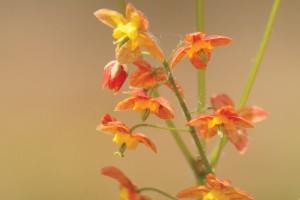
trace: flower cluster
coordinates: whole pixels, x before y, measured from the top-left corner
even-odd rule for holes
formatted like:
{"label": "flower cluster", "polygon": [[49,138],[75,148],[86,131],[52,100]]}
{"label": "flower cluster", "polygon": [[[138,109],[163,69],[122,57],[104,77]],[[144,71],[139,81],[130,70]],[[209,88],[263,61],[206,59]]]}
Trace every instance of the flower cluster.
{"label": "flower cluster", "polygon": [[[223,93],[211,97],[211,106],[206,106],[206,102],[200,102],[208,109],[204,110],[199,109],[195,115],[188,109],[185,98],[184,90],[179,81],[175,79],[173,68],[181,62],[187,56],[195,69],[205,73],[208,67],[214,47],[226,45],[233,41],[229,37],[213,35],[209,36],[201,32],[187,33],[184,39],[184,44],[179,45],[167,59],[153,36],[148,30],[149,22],[142,12],[136,9],[132,4],[128,3],[125,10],[125,15],[109,9],[100,9],[94,13],[99,20],[113,29],[112,37],[116,40],[112,43],[116,45],[115,52],[115,59],[107,64],[104,68],[102,87],[107,87],[117,94],[129,76],[130,91],[123,92],[131,96],[116,104],[114,111],[125,111],[132,110],[141,114],[141,123],[128,127],[124,122],[120,121],[108,114],[103,117],[96,130],[113,135],[113,142],[120,146],[117,155],[122,156],[126,149],[135,150],[140,143],[157,153],[157,147],[146,135],[134,131],[139,127],[152,127],[171,131],[180,149],[194,172],[199,185],[183,190],[177,194],[177,198],[201,198],[205,200],[252,200],[253,198],[245,192],[230,186],[230,180],[220,181],[214,175],[215,165],[222,149],[220,149],[209,159],[204,144],[214,137],[220,136],[219,141],[222,148],[228,140],[233,144],[239,153],[244,153],[248,147],[247,128],[254,128],[253,123],[264,120],[268,114],[264,109],[257,106],[252,106],[235,109],[232,99]],[[101,173],[117,180],[120,184],[120,200],[149,200],[150,198],[141,194],[142,190],[137,188],[117,167],[107,167],[102,169]],[[164,97],[160,95],[160,89],[163,85],[170,89],[178,101],[187,120],[180,124],[185,128],[177,128],[172,120],[177,116],[170,101]],[[182,130],[189,132],[193,139],[200,156],[193,156],[179,134]],[[145,123],[151,113],[160,119],[166,120],[168,126],[160,126],[153,124]],[[150,64],[146,58],[148,54],[161,63],[157,66]],[[158,192],[172,199],[177,199],[155,188]],[[129,74],[129,69],[133,67],[133,72]],[[210,108],[214,111],[209,113]]]}

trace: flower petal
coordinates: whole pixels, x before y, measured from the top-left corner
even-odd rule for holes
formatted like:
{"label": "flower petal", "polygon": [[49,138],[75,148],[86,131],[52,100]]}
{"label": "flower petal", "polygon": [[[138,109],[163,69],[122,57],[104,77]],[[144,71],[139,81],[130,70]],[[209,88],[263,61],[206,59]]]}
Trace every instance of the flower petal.
{"label": "flower petal", "polygon": [[211,189],[205,186],[193,186],[195,187],[191,187],[183,190],[179,192],[176,196],[178,198],[195,198],[200,197],[209,192],[210,190]]}
{"label": "flower petal", "polygon": [[126,16],[127,20],[133,22],[137,24],[139,31],[146,31],[148,29],[148,25],[149,23],[145,16],[144,15],[141,11],[137,10],[136,9],[131,3],[128,3],[126,7]]}
{"label": "flower petal", "polygon": [[198,115],[194,117],[187,123],[186,122],[186,126],[193,126],[202,124],[206,124],[213,120],[214,117],[210,115],[205,114],[201,114],[199,115]]}
{"label": "flower petal", "polygon": [[133,137],[135,137],[135,139],[144,144],[156,153],[157,153],[157,149],[154,143],[146,136],[142,134],[138,133],[136,134],[132,134]]}
{"label": "flower petal", "polygon": [[108,114],[107,114],[102,118],[102,122],[97,128],[97,130],[109,133],[114,134],[117,132],[129,133],[130,132],[130,128],[126,126],[123,122],[119,121],[118,121],[113,117]]}
{"label": "flower petal", "polygon": [[210,41],[211,45],[215,47],[225,45],[233,41],[231,40],[233,39],[226,37],[222,36],[210,35],[212,36],[207,36],[202,40],[206,41]]}
{"label": "flower petal", "polygon": [[246,150],[248,146],[248,137],[245,128],[228,129],[227,130],[225,126],[225,131],[227,136],[231,143],[233,143],[238,151],[239,151],[239,153],[243,154]]}
{"label": "flower petal", "polygon": [[132,107],[134,107],[137,100],[136,97],[130,97],[122,101],[117,104],[114,110],[117,111],[126,110],[130,110],[134,108]]}
{"label": "flower petal", "polygon": [[205,70],[210,59],[210,57],[211,53],[209,51],[205,51],[203,50],[199,52],[194,52],[196,53],[192,54],[190,58],[189,58],[191,63],[192,63],[195,68]]}
{"label": "flower petal", "polygon": [[164,61],[164,56],[162,51],[158,45],[155,41],[153,36],[146,32],[144,33],[139,35],[142,37],[142,41],[141,44],[149,53],[151,55],[155,58],[162,62]]}
{"label": "flower petal", "polygon": [[162,97],[157,97],[156,99],[155,97],[155,102],[156,100],[159,104],[159,107],[156,113],[155,114],[159,117],[163,119],[173,119],[174,117],[175,112],[171,105],[169,101]]}
{"label": "flower petal", "polygon": [[177,49],[172,58],[170,62],[170,66],[173,67],[179,63],[181,61],[182,61],[187,54],[187,51],[192,47],[188,46],[183,46],[185,47],[181,47]]}
{"label": "flower petal", "polygon": [[121,185],[125,187],[129,190],[131,191],[135,191],[135,187],[134,186],[128,177],[124,175],[124,173],[122,171],[115,167],[104,167],[106,168],[102,168],[101,171],[102,174],[108,176],[117,180]]}
{"label": "flower petal", "polygon": [[248,194],[247,193],[236,188],[231,188],[233,187],[229,188],[223,191],[223,193],[229,198],[227,199],[234,200],[253,200],[255,199]]}
{"label": "flower petal", "polygon": [[268,112],[262,108],[257,106],[249,106],[251,107],[246,107],[239,110],[238,113],[239,115],[248,121],[252,123],[258,122],[263,120],[267,118],[268,116]]}
{"label": "flower petal", "polygon": [[224,180],[222,181],[218,180],[214,174],[211,173],[207,175],[206,178],[207,183],[214,189],[217,190],[221,190],[226,188],[230,186],[231,182],[230,180]]}
{"label": "flower petal", "polygon": [[210,100],[211,100],[211,104],[213,108],[218,109],[223,106],[228,105],[232,105],[230,106],[234,107],[234,104],[232,100],[228,95],[224,94],[220,94],[212,96]]}
{"label": "flower petal", "polygon": [[122,64],[131,63],[137,60],[141,54],[141,48],[139,47],[134,48],[136,49],[131,49],[130,41],[128,41],[128,42],[121,47],[121,48],[116,51],[116,57],[119,63]]}
{"label": "flower petal", "polygon": [[94,15],[103,23],[113,28],[115,28],[120,24],[125,24],[126,22],[126,21],[125,17],[121,14],[115,11],[107,9],[101,9],[95,12],[94,11]]}
{"label": "flower petal", "polygon": [[228,118],[232,120],[234,125],[238,127],[250,128],[254,128],[254,127],[250,122],[239,116],[231,116]]}

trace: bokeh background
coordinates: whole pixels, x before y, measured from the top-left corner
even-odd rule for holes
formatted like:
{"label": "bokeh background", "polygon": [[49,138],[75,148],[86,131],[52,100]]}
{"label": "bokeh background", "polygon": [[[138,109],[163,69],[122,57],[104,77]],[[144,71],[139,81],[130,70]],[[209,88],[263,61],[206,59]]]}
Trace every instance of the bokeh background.
{"label": "bokeh background", "polygon": [[[141,144],[136,151],[126,151],[125,159],[116,158],[113,154],[118,148],[112,141],[111,136],[95,131],[96,127],[105,114],[109,113],[130,126],[140,122],[138,114],[131,111],[125,112],[112,112],[116,103],[128,96],[121,93],[115,96],[112,92],[101,88],[102,75],[105,64],[114,58],[111,29],[100,22],[93,16],[93,12],[101,8],[118,9],[117,2],[112,0],[42,0],[1,0],[0,13],[0,120],[1,124],[0,143],[0,198],[8,200],[48,200],[58,199],[75,200],[118,199],[118,183],[114,180],[100,175],[100,168],[106,166],[116,166],[123,170],[138,187],[153,186],[174,194],[184,188],[194,185],[193,175],[169,133],[152,129],[139,129],[152,139],[160,150],[156,155]],[[221,159],[217,174],[220,179],[230,178],[234,185],[253,195],[255,199],[292,200],[300,198],[300,136],[299,131],[300,73],[299,60],[300,44],[299,40],[300,1],[291,0],[282,2],[262,65],[247,104],[262,106],[270,112],[270,119],[256,125],[256,129],[249,131],[250,145],[248,151],[240,156],[231,144],[227,145]],[[207,73],[207,96],[223,92],[229,95],[238,102],[261,41],[273,0],[231,0],[221,1],[211,0],[205,2],[206,33],[222,35],[233,38],[234,42],[229,45],[215,49]],[[176,0],[131,0],[135,7],[143,11],[150,21],[150,30],[157,38],[167,56],[186,33],[195,32],[195,2]],[[176,78],[181,81],[186,93],[186,100],[190,108],[196,108],[196,86],[195,69],[185,60],[175,70]],[[172,100],[177,111],[176,122],[184,125],[184,118],[174,97],[167,89],[163,89],[165,96]],[[188,136],[184,139],[195,153],[192,140]],[[164,124],[154,116],[149,118],[149,122]],[[159,200],[167,199],[156,194],[145,193]],[[129,65],[129,72],[134,71],[135,67]],[[127,90],[127,83],[121,90]]]}

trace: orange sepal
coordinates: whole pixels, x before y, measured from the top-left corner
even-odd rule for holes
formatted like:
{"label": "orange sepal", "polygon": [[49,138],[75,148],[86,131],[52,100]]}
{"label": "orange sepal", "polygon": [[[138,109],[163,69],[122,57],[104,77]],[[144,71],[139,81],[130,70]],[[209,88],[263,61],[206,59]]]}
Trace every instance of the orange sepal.
{"label": "orange sepal", "polygon": [[126,126],[123,122],[115,120],[117,119],[113,117],[108,114],[107,114],[102,118],[102,122],[97,128],[97,130],[101,130],[101,131],[109,133],[114,134],[117,132],[129,133],[130,132],[130,128]]}
{"label": "orange sepal", "polygon": [[245,107],[239,110],[238,113],[239,115],[248,121],[252,123],[255,123],[263,120],[267,118],[268,116],[268,112],[262,108],[257,106],[252,106],[248,107]]}
{"label": "orange sepal", "polygon": [[195,187],[191,187],[183,190],[179,192],[176,196],[178,198],[195,198],[200,197],[209,192],[211,190],[208,187],[204,186],[193,186]]}

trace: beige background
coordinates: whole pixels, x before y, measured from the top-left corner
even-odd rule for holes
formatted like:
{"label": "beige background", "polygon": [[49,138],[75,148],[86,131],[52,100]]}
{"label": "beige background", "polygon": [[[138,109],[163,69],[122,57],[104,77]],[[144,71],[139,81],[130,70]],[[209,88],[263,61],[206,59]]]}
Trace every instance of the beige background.
{"label": "beige background", "polygon": [[[101,89],[102,74],[104,65],[114,58],[111,32],[110,28],[100,23],[91,13],[101,8],[118,9],[116,1],[108,0],[50,0],[30,0],[26,1],[14,0],[2,0],[0,8],[0,108],[1,112],[0,155],[0,198],[10,200],[48,200],[59,199],[76,200],[117,199],[118,185],[114,180],[100,175],[99,171],[101,167],[112,165],[121,168],[139,187],[150,186],[160,188],[175,195],[179,190],[194,185],[194,179],[190,170],[169,133],[152,129],[139,129],[154,141],[160,150],[156,155],[141,145],[136,151],[127,151],[125,159],[119,159],[113,156],[113,152],[117,150],[117,146],[111,142],[111,137],[94,130],[102,117],[108,112],[131,126],[139,122],[139,115],[131,111],[116,113],[112,111],[117,102],[127,96],[121,93],[115,97],[111,91]],[[270,112],[269,120],[257,125],[257,129],[249,131],[250,143],[248,151],[242,156],[237,153],[231,144],[227,146],[221,160],[217,173],[220,178],[230,178],[235,186],[247,191],[257,199],[271,199],[276,200],[300,198],[300,164],[299,105],[300,97],[299,60],[300,44],[299,39],[300,1],[292,0],[282,2],[269,45],[259,73],[248,103],[262,106]],[[237,103],[240,96],[261,40],[273,0],[232,0],[220,1],[212,0],[206,2],[206,33],[224,35],[234,38],[233,44],[215,49],[207,73],[207,92],[209,96],[215,93],[224,92],[230,95]],[[195,1],[135,0],[131,2],[147,16],[150,21],[150,30],[158,39],[167,56],[186,33],[195,31]],[[181,81],[186,93],[186,100],[190,108],[196,107],[195,69],[186,61],[175,68],[177,79]],[[167,98],[172,99],[177,111],[176,121],[180,124],[184,123],[182,115],[172,94],[165,89]],[[163,124],[163,122],[151,116],[149,122]],[[167,199],[155,194],[147,193],[155,199]],[[190,138],[186,136],[186,142],[194,149]],[[130,65],[129,70],[133,71],[134,67]]]}

